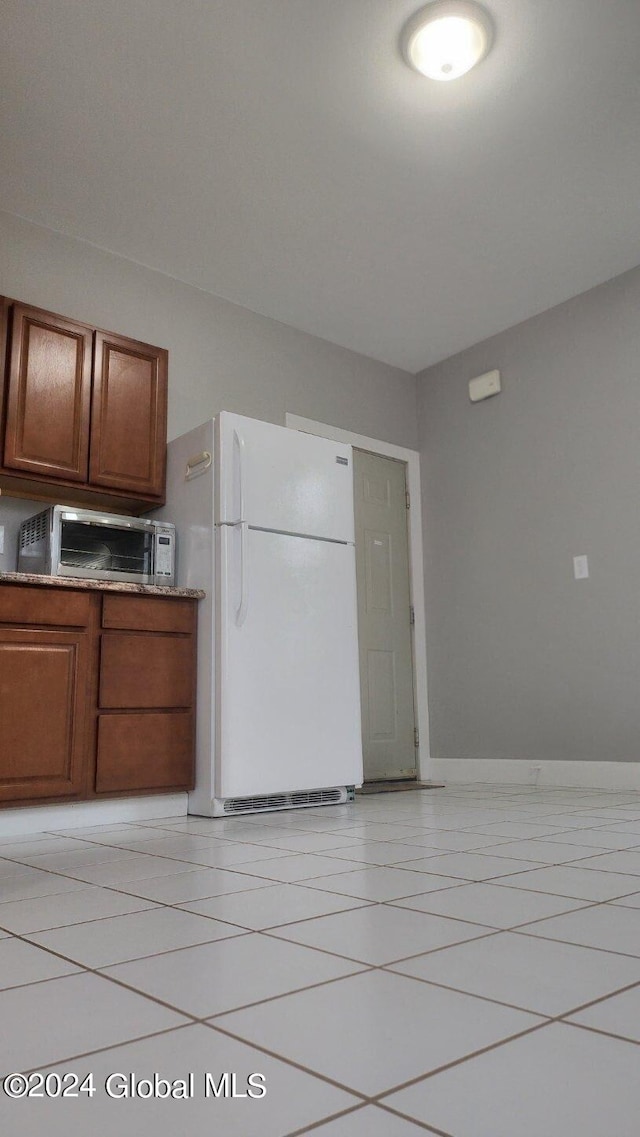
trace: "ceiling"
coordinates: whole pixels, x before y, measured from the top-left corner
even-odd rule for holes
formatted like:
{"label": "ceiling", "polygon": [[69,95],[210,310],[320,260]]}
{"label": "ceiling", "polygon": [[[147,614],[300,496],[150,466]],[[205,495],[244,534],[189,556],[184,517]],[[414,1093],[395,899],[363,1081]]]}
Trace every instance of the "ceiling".
{"label": "ceiling", "polygon": [[640,263],[640,3],[636,0],[486,0],[498,30],[491,54],[477,69],[455,83],[433,83],[408,70],[398,51],[398,32],[421,0],[1,0],[0,208],[115,252],[280,321],[413,372]]}

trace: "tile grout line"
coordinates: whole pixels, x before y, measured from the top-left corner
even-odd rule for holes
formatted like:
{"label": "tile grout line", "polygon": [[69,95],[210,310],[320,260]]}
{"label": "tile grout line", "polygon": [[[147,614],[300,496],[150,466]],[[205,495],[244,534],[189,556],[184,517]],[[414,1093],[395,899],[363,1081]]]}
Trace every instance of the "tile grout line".
{"label": "tile grout line", "polygon": [[[131,1039],[126,1039],[121,1042],[66,1056],[51,1061],[47,1060],[46,1065],[50,1070],[64,1063],[68,1063],[90,1058],[110,1050],[116,1050],[133,1044],[169,1034],[198,1024],[194,1022],[185,1022],[145,1035],[137,1036]],[[42,1063],[32,1067],[26,1068],[17,1072],[28,1074],[44,1069]]]}
{"label": "tile grout line", "polygon": [[461,1057],[444,1064],[429,1071],[425,1074],[409,1079],[372,1097],[371,1102],[377,1104],[382,1104],[382,1099],[418,1083],[424,1081],[485,1054],[491,1052],[529,1035],[544,1029],[553,1024],[554,1020],[547,1020],[488,1045]]}
{"label": "tile grout line", "polygon": [[595,1027],[589,1024],[583,1023],[576,1023],[569,1020],[559,1020],[566,1026],[581,1030],[585,1030],[591,1033],[609,1038],[635,1046],[640,1046],[640,1041],[624,1035],[617,1034],[609,1030],[602,1028]]}
{"label": "tile grout line", "polygon": [[312,1124],[283,1135],[283,1137],[304,1137],[304,1135],[316,1133],[320,1128],[330,1122],[343,1119],[353,1114],[359,1113],[368,1106],[377,1110],[382,1110],[392,1116],[397,1116],[412,1123],[414,1127],[427,1133],[435,1134],[439,1137],[452,1137],[452,1135],[436,1130],[417,1119],[404,1115],[381,1104],[371,1101],[366,1101],[361,1104],[338,1114],[323,1118]]}
{"label": "tile grout line", "polygon": [[567,1016],[575,1014],[595,1004],[602,1002],[631,990],[640,985],[640,979],[634,981],[630,984],[615,989],[587,1002],[576,1006],[559,1014],[549,1015],[541,1011],[504,1001],[497,998],[454,986],[434,979],[428,979],[423,976],[409,975],[403,972],[391,970],[397,965],[379,965],[376,970],[385,971],[435,987],[484,1001],[494,1005],[503,1006],[513,1010],[547,1020],[548,1023],[563,1021]]}
{"label": "tile grout line", "polygon": [[[525,936],[529,939],[541,939],[547,942],[556,943],[560,943],[566,946],[582,948],[587,950],[596,951],[629,959],[636,959],[640,962],[640,952],[636,954],[611,948],[597,947],[593,945],[581,943],[576,943],[575,941],[565,940],[556,937],[532,935],[531,933],[525,930],[517,930],[513,934]],[[603,905],[597,905],[593,907],[600,907]],[[571,915],[574,913],[568,913],[564,915]],[[630,912],[636,909],[629,909]]]}

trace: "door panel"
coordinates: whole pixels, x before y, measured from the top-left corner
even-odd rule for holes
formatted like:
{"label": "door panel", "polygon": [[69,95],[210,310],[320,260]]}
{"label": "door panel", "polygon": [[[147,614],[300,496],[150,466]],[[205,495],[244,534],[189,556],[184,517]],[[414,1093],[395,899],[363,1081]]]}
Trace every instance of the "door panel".
{"label": "door panel", "polygon": [[4,465],[9,468],[83,482],[87,482],[91,370],[92,332],[84,326],[36,309],[15,305],[13,311],[13,323],[4,456]]}
{"label": "door panel", "polygon": [[86,634],[75,632],[5,629],[0,631],[0,721],[2,725],[0,740],[0,800],[78,795],[83,790],[86,738],[86,678],[89,671],[89,654]]}
{"label": "door panel", "polygon": [[392,581],[391,564],[391,541],[389,533],[380,533],[365,529],[365,563],[366,597],[367,611],[374,611],[381,612],[391,615],[393,608],[391,590]]}
{"label": "door panel", "polygon": [[366,781],[415,776],[416,767],[414,702],[406,495],[405,465],[397,461],[354,449],[356,552],[364,769]]}
{"label": "door panel", "polygon": [[239,528],[223,527],[218,530],[220,561],[217,631],[220,657],[217,673],[219,714],[217,723],[219,764],[216,774],[217,797],[246,796],[362,783],[362,775],[354,551],[352,546],[246,529],[244,605],[241,590],[242,537]]}
{"label": "door panel", "polygon": [[193,783],[193,715],[189,712],[143,713],[103,714],[98,717],[98,745],[96,775],[96,791],[100,793],[147,789],[190,788]]}
{"label": "door panel", "polygon": [[219,456],[221,476],[217,480],[216,521],[231,523],[243,520],[254,526],[289,533],[298,533],[350,542],[354,540],[352,457],[351,446],[245,417],[223,412],[216,421],[216,452]]}
{"label": "door panel", "polygon": [[120,337],[96,332],[93,401],[92,406],[90,480],[92,484],[126,490],[133,493],[162,496],[164,490],[166,451],[167,351]]}
{"label": "door panel", "polygon": [[395,659],[393,651],[368,650],[367,655],[367,673],[370,738],[372,742],[394,742],[396,733],[395,715],[397,702],[395,674]]}

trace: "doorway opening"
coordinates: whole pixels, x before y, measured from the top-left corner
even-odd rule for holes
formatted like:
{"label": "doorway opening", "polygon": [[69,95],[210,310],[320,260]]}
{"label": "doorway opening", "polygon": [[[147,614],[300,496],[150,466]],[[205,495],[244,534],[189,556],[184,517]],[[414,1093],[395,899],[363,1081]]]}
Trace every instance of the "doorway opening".
{"label": "doorway opening", "polygon": [[[414,730],[413,766],[408,762],[400,768],[414,770],[413,775],[401,779],[407,789],[419,787],[421,782],[430,785],[429,723],[427,685],[427,655],[425,617],[420,459],[419,451],[357,434],[351,431],[286,412],[285,423],[291,428],[349,444],[354,447],[354,463],[358,459],[355,449],[372,456],[393,459],[404,472],[406,497],[404,519],[408,542],[409,603],[414,613],[409,612],[412,658]],[[373,784],[365,767],[367,792],[372,792]],[[391,787],[391,772],[384,782],[385,789]],[[380,659],[378,671],[383,671],[385,664]],[[374,550],[379,553],[381,546],[375,545]]]}

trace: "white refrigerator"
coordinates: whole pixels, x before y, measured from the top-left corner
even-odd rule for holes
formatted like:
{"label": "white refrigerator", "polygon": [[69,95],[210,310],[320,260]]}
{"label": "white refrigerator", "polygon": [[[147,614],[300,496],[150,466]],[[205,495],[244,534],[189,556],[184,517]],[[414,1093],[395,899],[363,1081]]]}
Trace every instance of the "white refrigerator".
{"label": "white refrigerator", "polygon": [[205,589],[207,597],[199,604],[196,786],[189,799],[189,811],[206,817],[345,801],[363,781],[355,567],[352,447],[225,411],[212,420],[168,444],[167,500],[161,514],[175,522],[177,531],[177,585]]}

